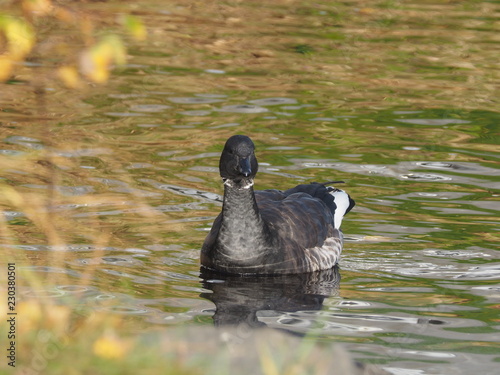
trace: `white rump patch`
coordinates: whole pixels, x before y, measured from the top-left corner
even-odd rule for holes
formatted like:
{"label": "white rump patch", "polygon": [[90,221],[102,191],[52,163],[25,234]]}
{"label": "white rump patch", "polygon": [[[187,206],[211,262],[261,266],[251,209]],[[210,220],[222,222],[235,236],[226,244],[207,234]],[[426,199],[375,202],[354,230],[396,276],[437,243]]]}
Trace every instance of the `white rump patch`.
{"label": "white rump patch", "polygon": [[334,189],[328,193],[334,197],[334,201],[336,205],[336,209],[334,215],[334,225],[336,229],[340,229],[341,224],[344,216],[346,212],[349,207],[349,195],[342,190],[334,188]]}

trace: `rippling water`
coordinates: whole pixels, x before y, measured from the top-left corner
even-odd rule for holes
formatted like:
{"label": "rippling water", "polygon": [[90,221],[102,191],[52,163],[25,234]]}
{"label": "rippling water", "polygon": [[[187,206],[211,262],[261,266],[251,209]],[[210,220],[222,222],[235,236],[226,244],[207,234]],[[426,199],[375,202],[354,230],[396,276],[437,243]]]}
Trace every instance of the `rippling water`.
{"label": "rippling water", "polygon": [[[468,374],[479,369],[481,374],[496,374],[500,357],[500,265],[498,249],[499,184],[498,111],[436,108],[428,106],[337,107],[328,92],[302,93],[292,90],[238,89],[218,88],[216,84],[192,90],[195,82],[232,77],[227,70],[209,68],[178,71],[154,60],[149,64],[138,50],[137,63],[122,71],[115,84],[87,97],[80,103],[86,110],[74,116],[62,116],[59,124],[39,126],[4,116],[0,153],[4,181],[26,196],[25,210],[17,210],[13,200],[2,203],[7,224],[3,248],[19,259],[18,267],[32,270],[48,281],[45,288],[23,288],[20,297],[36,296],[64,303],[70,295],[93,309],[140,318],[146,325],[240,323],[284,329],[302,335],[311,334],[326,342],[343,342],[358,360],[380,364],[392,374]],[[221,206],[221,183],[218,174],[218,157],[225,139],[232,134],[247,134],[255,140],[260,167],[255,187],[285,189],[298,183],[341,179],[358,205],[343,222],[346,241],[339,269],[318,274],[273,278],[225,278],[215,275],[199,275],[199,248]],[[52,220],[57,233],[33,219],[37,212]],[[253,72],[232,74],[252,83]],[[188,84],[175,90],[167,79]]]}

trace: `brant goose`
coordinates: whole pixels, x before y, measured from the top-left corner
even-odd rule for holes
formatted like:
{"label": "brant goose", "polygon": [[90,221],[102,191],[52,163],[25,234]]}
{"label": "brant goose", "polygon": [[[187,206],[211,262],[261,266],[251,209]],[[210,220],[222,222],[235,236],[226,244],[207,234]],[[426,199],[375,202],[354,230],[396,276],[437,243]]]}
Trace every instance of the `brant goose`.
{"label": "brant goose", "polygon": [[222,152],[219,167],[224,186],[223,210],[215,220],[201,250],[201,264],[208,269],[224,273],[245,275],[252,274],[272,275],[310,272],[329,269],[335,266],[342,250],[343,236],[340,227],[343,216],[352,209],[355,203],[343,190],[326,186],[335,182],[303,184],[285,191],[273,190],[253,191],[253,184],[258,168],[254,144],[248,136],[236,135],[228,139]]}

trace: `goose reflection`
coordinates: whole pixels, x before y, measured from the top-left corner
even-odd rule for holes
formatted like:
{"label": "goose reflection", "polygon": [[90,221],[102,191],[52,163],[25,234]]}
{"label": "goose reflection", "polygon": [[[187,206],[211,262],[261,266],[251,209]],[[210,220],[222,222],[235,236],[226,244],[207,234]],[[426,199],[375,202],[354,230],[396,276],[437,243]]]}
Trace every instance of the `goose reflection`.
{"label": "goose reflection", "polygon": [[259,320],[259,312],[269,311],[284,312],[311,311],[321,310],[325,298],[337,294],[340,282],[340,274],[337,266],[331,269],[309,273],[273,276],[244,276],[224,275],[212,272],[202,268],[201,273],[204,288],[210,290],[200,295],[216,304],[213,319],[215,326],[246,324],[251,327],[259,327],[267,325]]}

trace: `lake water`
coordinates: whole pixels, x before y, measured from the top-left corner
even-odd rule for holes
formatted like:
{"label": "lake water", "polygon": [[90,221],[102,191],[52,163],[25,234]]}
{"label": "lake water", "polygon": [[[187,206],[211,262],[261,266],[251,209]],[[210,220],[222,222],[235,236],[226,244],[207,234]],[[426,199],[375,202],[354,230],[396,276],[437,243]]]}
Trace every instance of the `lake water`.
{"label": "lake water", "polygon": [[[492,60],[493,50],[499,51],[495,2],[438,5],[411,3],[391,7],[388,2],[365,7],[354,1],[337,4],[298,5],[281,1],[263,11],[250,5],[193,7],[148,5],[140,14],[151,29],[149,42],[131,49],[129,64],[117,71],[109,84],[73,94],[48,82],[41,103],[22,82],[7,86],[2,102],[4,111],[0,116],[0,167],[4,193],[1,202],[5,218],[2,228],[3,249],[20,267],[38,274],[45,284],[23,287],[19,298],[35,296],[66,304],[69,296],[88,308],[120,314],[138,321],[145,330],[170,325],[248,324],[283,329],[326,342],[341,342],[360,361],[378,364],[394,375],[497,373],[500,359],[500,270],[498,224],[500,208],[499,128],[498,63]],[[338,269],[317,274],[275,278],[225,278],[215,275],[199,275],[199,248],[221,206],[222,186],[217,168],[222,144],[232,134],[249,134],[256,144],[260,166],[255,188],[287,188],[303,182],[340,180],[358,205],[344,220],[345,246]]]}

